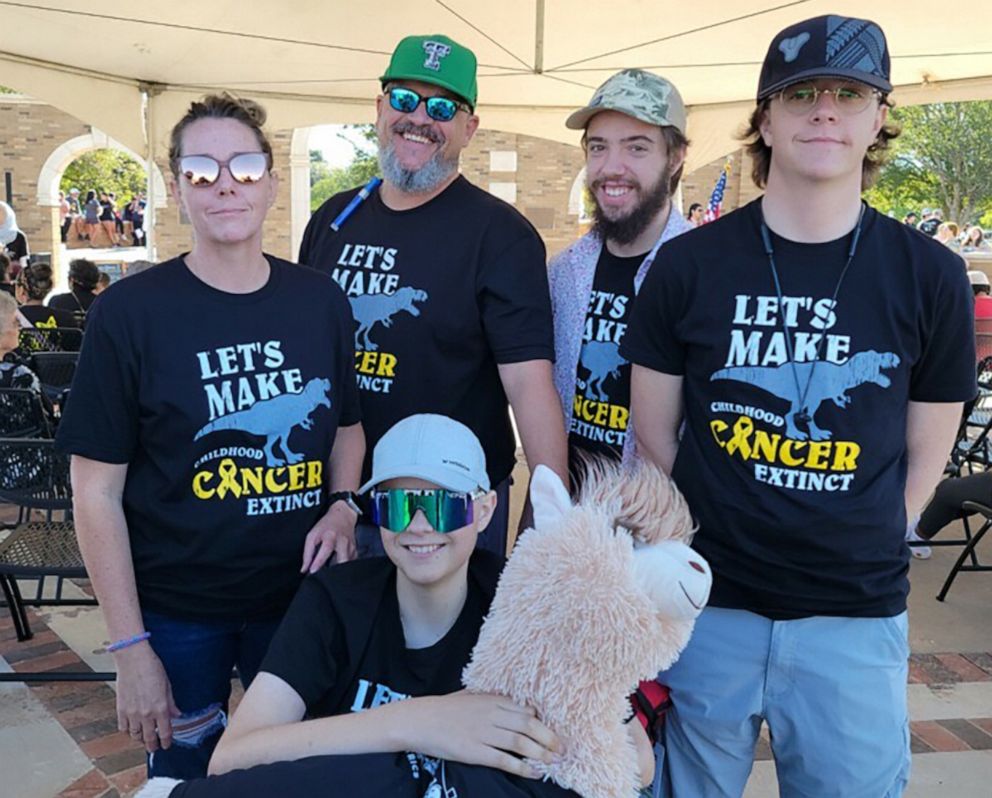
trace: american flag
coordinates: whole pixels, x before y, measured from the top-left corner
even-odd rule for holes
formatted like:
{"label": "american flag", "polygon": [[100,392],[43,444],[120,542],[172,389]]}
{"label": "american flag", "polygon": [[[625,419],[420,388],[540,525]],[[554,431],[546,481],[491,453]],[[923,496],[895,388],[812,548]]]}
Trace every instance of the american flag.
{"label": "american flag", "polygon": [[725,163],[717,182],[711,194],[707,210],[705,211],[703,219],[704,223],[713,221],[720,217],[723,199],[729,174],[731,170],[732,158],[728,158]]}

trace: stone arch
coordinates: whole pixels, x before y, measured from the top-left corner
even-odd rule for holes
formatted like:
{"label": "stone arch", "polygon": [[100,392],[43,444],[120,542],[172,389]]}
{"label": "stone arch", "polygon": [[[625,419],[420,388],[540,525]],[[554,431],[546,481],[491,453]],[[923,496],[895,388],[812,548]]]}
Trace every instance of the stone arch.
{"label": "stone arch", "polygon": [[583,196],[586,179],[586,170],[584,165],[579,171],[574,180],[569,194],[568,205],[568,215],[577,216],[580,224],[591,221],[590,217],[587,215],[583,201]]}
{"label": "stone arch", "polygon": [[[99,149],[116,149],[127,154],[147,169],[147,161],[140,155],[96,128],[92,128],[90,133],[65,141],[53,150],[40,170],[37,187],[37,205],[58,208],[58,194],[61,177],[66,168],[76,159],[87,152]],[[152,195],[149,199],[158,208],[165,208],[167,204],[167,194],[165,181],[159,166],[155,164],[152,171]]]}
{"label": "stone arch", "polygon": [[310,202],[311,198],[309,145],[312,127],[294,128],[291,141],[289,162],[290,178],[290,232],[291,260],[296,260],[304,232],[310,217]]}

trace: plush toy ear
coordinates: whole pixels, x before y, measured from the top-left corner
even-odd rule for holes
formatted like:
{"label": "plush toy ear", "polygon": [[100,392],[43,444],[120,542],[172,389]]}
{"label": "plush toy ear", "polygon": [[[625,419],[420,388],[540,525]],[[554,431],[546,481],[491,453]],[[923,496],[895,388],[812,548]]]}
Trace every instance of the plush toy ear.
{"label": "plush toy ear", "polygon": [[537,466],[533,473],[530,488],[530,494],[534,516],[534,528],[539,529],[553,524],[567,512],[572,506],[568,492],[558,476],[549,468],[542,464]]}

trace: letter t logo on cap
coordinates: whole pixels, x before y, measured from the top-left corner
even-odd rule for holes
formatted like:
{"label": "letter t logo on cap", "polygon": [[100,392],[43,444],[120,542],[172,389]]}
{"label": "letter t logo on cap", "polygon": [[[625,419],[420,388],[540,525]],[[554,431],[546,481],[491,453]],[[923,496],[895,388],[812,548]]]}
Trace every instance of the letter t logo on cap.
{"label": "letter t logo on cap", "polygon": [[424,62],[423,66],[434,71],[440,71],[440,60],[448,55],[451,51],[450,46],[439,42],[431,41],[427,41],[423,43],[423,50],[427,53],[427,57]]}

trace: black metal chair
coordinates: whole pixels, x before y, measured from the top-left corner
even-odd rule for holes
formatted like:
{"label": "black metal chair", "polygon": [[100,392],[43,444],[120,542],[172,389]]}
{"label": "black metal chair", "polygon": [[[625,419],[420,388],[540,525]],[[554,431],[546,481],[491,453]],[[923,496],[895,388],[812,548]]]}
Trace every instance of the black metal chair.
{"label": "black metal chair", "polygon": [[45,414],[40,395],[30,389],[0,388],[0,437],[17,438],[27,437],[50,438],[52,433],[48,418]]}
{"label": "black metal chair", "polygon": [[79,356],[77,352],[60,352],[43,352],[32,354],[30,362],[31,368],[38,377],[46,394],[52,402],[57,402],[63,391],[71,386],[72,381]]}
{"label": "black metal chair", "polygon": [[981,358],[976,367],[978,388],[978,395],[973,403],[966,405],[959,431],[946,472],[949,476],[961,476],[967,473],[974,473],[977,467],[986,471],[992,464],[992,443],[989,438],[992,427],[992,355]]}
{"label": "black metal chair", "polygon": [[83,334],[82,329],[74,327],[27,327],[20,330],[19,337],[19,347],[23,352],[30,354],[41,352],[54,352],[61,351],[78,352],[81,346]]}
{"label": "black metal chair", "polygon": [[[972,535],[968,526],[968,520],[965,516],[966,531],[969,539],[949,573],[937,597],[937,601],[944,601],[951,586],[958,574],[962,572],[987,572],[992,571],[992,565],[984,565],[978,561],[975,549],[992,525],[992,507],[976,502],[964,501],[961,509],[967,513],[979,513],[983,518],[983,522],[980,528]],[[965,562],[970,559],[970,563]]]}
{"label": "black metal chair", "polygon": [[[979,393],[975,401],[965,407],[954,445],[944,472],[944,478],[953,479],[988,470],[992,465],[992,354],[980,359],[976,367]],[[963,519],[963,538],[939,538],[907,542],[910,548],[959,546],[964,548],[973,568],[980,567],[974,548],[970,547],[973,537],[969,520],[966,515]]]}
{"label": "black metal chair", "polygon": [[[27,520],[18,524],[0,544],[0,590],[11,613],[18,641],[27,641],[33,637],[25,607],[74,606],[92,606],[98,604],[94,598],[66,598],[63,594],[65,580],[87,578],[76,538],[71,509],[71,492],[68,457],[57,452],[52,440],[3,438],[0,442],[0,498],[28,510]],[[115,679],[114,673],[95,673],[91,671],[0,673],[0,682],[81,681],[102,681]],[[18,580],[36,580],[34,596],[23,597]],[[55,589],[46,597],[46,588],[53,579]],[[31,520],[32,515],[43,514],[44,520]]]}

